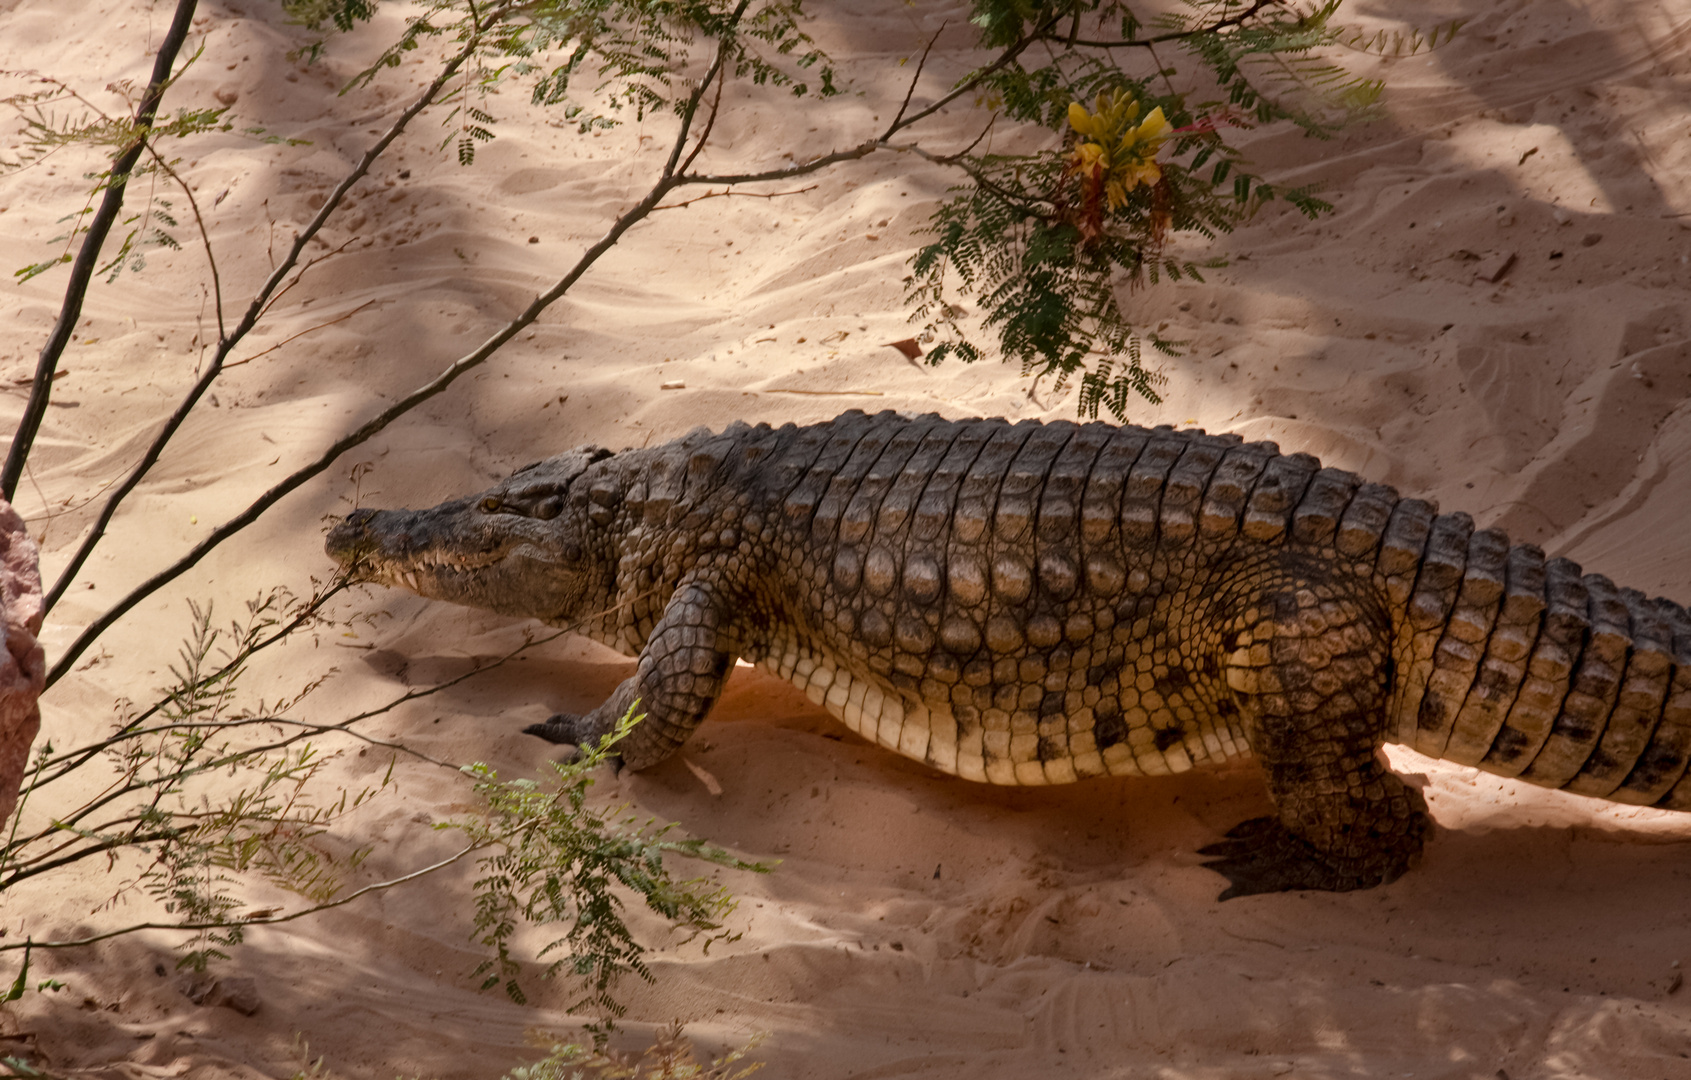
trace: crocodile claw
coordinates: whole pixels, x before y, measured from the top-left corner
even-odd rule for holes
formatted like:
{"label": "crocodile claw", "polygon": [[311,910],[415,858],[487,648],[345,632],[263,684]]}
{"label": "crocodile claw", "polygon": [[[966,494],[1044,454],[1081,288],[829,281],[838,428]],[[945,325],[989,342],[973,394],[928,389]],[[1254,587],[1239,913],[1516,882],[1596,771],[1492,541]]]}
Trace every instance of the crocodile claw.
{"label": "crocodile claw", "polygon": [[1350,891],[1379,885],[1390,878],[1379,873],[1356,873],[1334,865],[1311,846],[1290,832],[1276,817],[1260,817],[1240,823],[1226,834],[1226,839],[1199,849],[1199,854],[1215,857],[1202,865],[1226,877],[1231,885],[1219,895],[1218,900],[1267,893],[1304,890]]}
{"label": "crocodile claw", "polygon": [[[584,741],[597,739],[598,733],[585,729],[586,718],[575,714],[554,714],[544,722],[528,725],[523,728],[523,733],[537,736],[551,743],[570,746],[574,749],[563,759],[569,762],[578,761],[582,755],[581,748]],[[613,771],[620,773],[623,767],[622,758],[613,752],[609,758]]]}
{"label": "crocodile claw", "polygon": [[534,735],[553,743],[579,746],[585,734],[581,729],[582,717],[578,715],[560,713],[552,716],[542,723],[531,724],[523,728],[523,733]]}

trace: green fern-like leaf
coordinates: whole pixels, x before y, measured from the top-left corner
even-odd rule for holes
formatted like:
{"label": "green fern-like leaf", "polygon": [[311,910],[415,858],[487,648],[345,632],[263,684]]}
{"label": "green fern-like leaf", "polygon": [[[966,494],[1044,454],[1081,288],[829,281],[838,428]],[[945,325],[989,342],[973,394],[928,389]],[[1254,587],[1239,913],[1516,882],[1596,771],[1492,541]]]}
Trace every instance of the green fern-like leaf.
{"label": "green fern-like leaf", "polygon": [[1449,44],[1469,20],[1458,18],[1437,24],[1426,31],[1413,27],[1406,31],[1382,28],[1371,32],[1361,29],[1337,29],[1336,42],[1348,49],[1377,56],[1404,57],[1432,51]]}
{"label": "green fern-like leaf", "polygon": [[543,925],[563,930],[535,958],[548,961],[545,977],[569,976],[583,994],[569,1009],[592,1011],[608,1024],[624,1012],[612,989],[622,974],[651,979],[643,948],[623,918],[619,887],[673,924],[713,942],[729,937],[721,922],[734,904],[725,890],[701,879],[677,880],[666,865],[665,855],[680,855],[738,869],[765,870],[698,839],[671,839],[671,827],[639,822],[614,810],[594,810],[586,804],[592,769],[607,759],[639,719],[631,709],[614,731],[572,763],[555,763],[545,784],[527,779],[501,780],[493,769],[479,764],[466,769],[487,804],[487,815],[451,824],[489,847],[476,890],[475,939],[492,953],[474,970],[485,990],[500,987],[515,1001],[527,1000],[521,987],[522,963],[513,953],[513,938],[521,925]]}

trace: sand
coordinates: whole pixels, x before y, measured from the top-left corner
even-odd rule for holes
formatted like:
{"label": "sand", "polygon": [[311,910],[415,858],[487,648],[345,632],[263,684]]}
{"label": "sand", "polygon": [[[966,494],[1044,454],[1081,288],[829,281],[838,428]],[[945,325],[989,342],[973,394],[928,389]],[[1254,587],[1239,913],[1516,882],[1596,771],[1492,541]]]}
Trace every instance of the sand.
{"label": "sand", "polygon": [[[763,1032],[767,1077],[1691,1078],[1689,820],[1550,792],[1390,750],[1398,770],[1419,778],[1439,827],[1421,866],[1370,892],[1214,900],[1223,884],[1194,851],[1269,804],[1252,769],[1034,790],[997,790],[945,777],[861,742],[784,685],[744,667],[683,754],[650,772],[604,778],[594,794],[779,868],[720,877],[740,898],[735,941],[704,953],[666,938],[648,917],[655,984],[626,983],[629,1046],[677,1017],[712,1051]],[[1369,4],[1356,16],[1371,27],[1470,18],[1457,42],[1429,56],[1357,64],[1389,81],[1384,120],[1322,143],[1276,128],[1237,135],[1274,182],[1323,184],[1338,210],[1314,225],[1276,207],[1211,248],[1229,267],[1131,297],[1137,318],[1188,345],[1164,366],[1163,405],[1132,402],[1130,419],[1265,437],[1474,516],[1631,586],[1691,601],[1691,265],[1691,2]],[[215,602],[220,623],[263,588],[324,576],[323,519],[365,505],[431,505],[573,445],[637,446],[733,421],[815,421],[852,407],[1067,419],[1075,402],[998,365],[919,367],[883,344],[910,336],[900,280],[948,174],[887,155],[822,174],[780,199],[718,199],[653,216],[492,362],[340,462],[123,622],[43,699],[44,737],[66,746],[106,730],[116,699],[150,701],[188,628],[187,599]],[[329,442],[474,347],[556,277],[645,189],[671,127],[662,117],[583,138],[507,93],[497,134],[467,170],[437,152],[437,118],[380,163],[312,254],[352,243],[311,270],[239,356],[283,346],[227,373],[134,497],[42,633],[50,662],[106,606]],[[530,1056],[526,1030],[574,1031],[565,989],[536,983],[527,1009],[475,989],[466,868],[308,920],[253,931],[223,972],[253,980],[255,1014],[188,999],[169,935],[151,934],[37,960],[67,987],[11,1006],[0,1045],[75,1076],[292,1076],[298,1036],[340,1076],[492,1077]],[[432,50],[344,99],[334,90],[399,22],[396,8],[310,69],[283,57],[306,36],[260,0],[202,5],[205,56],[173,93],[173,106],[233,102],[241,120],[310,145],[267,145],[231,132],[183,148],[234,310],[269,270],[269,258],[415,89]],[[54,580],[98,505],[190,382],[214,319],[201,257],[184,227],[182,252],[150,251],[146,270],[94,288],[18,501]],[[708,160],[726,172],[856,142],[897,107],[907,58],[949,18],[929,70],[947,82],[973,61],[961,5],[827,4],[814,32],[851,80],[850,94],[817,113],[776,102],[725,117]],[[275,698],[333,665],[337,674],[298,711],[330,721],[502,655],[535,627],[376,590],[342,608],[383,613],[374,627],[290,645],[254,669],[249,692]],[[554,751],[518,731],[554,711],[592,707],[631,667],[598,647],[561,641],[367,725],[436,758],[528,776]],[[108,107],[107,81],[144,78],[168,5],[18,0],[0,12],[0,68],[59,72]],[[335,829],[332,844],[377,847],[350,885],[442,858],[453,838],[431,827],[468,807],[467,785],[438,767],[403,759],[397,789]],[[0,910],[5,935],[66,936],[156,914],[144,899],[98,911],[128,871],[84,864],[51,885],[16,888]],[[0,181],[0,246],[8,268],[42,259],[88,162],[67,154]],[[10,431],[65,279],[59,270],[7,293],[0,422]],[[975,137],[979,116],[956,108],[924,129],[924,145],[951,150]],[[379,776],[387,757],[350,750],[325,775],[353,789]],[[252,903],[299,904],[258,885]]]}

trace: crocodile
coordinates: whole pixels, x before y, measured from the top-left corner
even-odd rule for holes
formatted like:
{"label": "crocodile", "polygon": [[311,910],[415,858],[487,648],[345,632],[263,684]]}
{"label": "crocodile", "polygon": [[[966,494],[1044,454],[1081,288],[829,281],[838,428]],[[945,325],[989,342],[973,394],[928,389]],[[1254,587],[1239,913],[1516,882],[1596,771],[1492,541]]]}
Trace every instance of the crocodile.
{"label": "crocodile", "polygon": [[1675,602],[1651,598],[1454,513],[1272,444],[1187,429],[852,412],[813,426],[734,425],[645,449],[579,448],[519,470],[487,491],[421,511],[358,509],[329,531],[327,552],[363,579],[452,602],[567,627],[638,659],[635,670],[599,708],[524,728],[552,742],[577,745],[604,736],[635,703],[646,716],[616,748],[623,766],[640,770],[673,755],[710,711],[738,657],[788,680],[863,738],[965,780],[1039,786],[1102,776],[1165,775],[1248,756],[1260,763],[1276,813],[1246,821],[1203,850],[1233,896],[1282,890],[1355,890],[1393,881],[1418,858],[1431,828],[1423,799],[1382,761],[1384,742],[1535,784],[1632,805],[1691,810],[1691,617]]}

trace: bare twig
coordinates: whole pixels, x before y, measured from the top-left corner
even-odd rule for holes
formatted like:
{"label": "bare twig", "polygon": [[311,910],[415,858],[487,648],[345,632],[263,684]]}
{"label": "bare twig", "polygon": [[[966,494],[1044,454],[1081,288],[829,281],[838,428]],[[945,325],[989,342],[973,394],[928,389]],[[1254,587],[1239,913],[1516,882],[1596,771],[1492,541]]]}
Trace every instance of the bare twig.
{"label": "bare twig", "polygon": [[[312,621],[331,598],[350,587],[351,581],[343,576],[312,599],[272,633],[236,653],[220,668],[209,674],[200,682],[202,686],[224,678],[249,660],[254,654],[283,640]],[[44,778],[38,774],[28,785],[28,791],[43,786],[74,770],[98,753],[124,738],[132,736],[143,723],[172,702],[173,698],[164,698],[134,717],[111,736],[87,747],[65,751],[56,759],[50,759],[42,764],[51,766],[56,770]]]}
{"label": "bare twig", "polygon": [[883,140],[888,139],[900,129],[901,123],[910,103],[932,49],[949,24],[944,22],[924,48],[903,100],[896,115],[883,136]]}
{"label": "bare twig", "polygon": [[960,162],[970,154],[989,135],[997,120],[999,114],[993,113],[979,135],[967,146],[953,154],[934,159],[939,163],[948,164],[955,164]]}
{"label": "bare twig", "polygon": [[281,348],[299,338],[344,321],[363,310],[378,303],[380,299],[371,299],[334,318],[300,331],[259,352],[240,360],[228,362],[223,365],[224,370],[244,365]]}
{"label": "bare twig", "polygon": [[267,243],[267,262],[274,271],[276,264],[274,253],[274,242],[275,220],[270,211],[268,197],[262,203],[265,213],[267,229],[266,235]]}
{"label": "bare twig", "polygon": [[[686,170],[681,161],[696,113],[703,95],[722,70],[727,56],[729,43],[725,36],[705,74],[691,93],[681,112],[681,121],[678,133],[661,175],[666,179]],[[730,18],[730,25],[736,25],[749,5],[750,0],[741,0]],[[705,142],[702,138],[687,159],[688,165],[694,160]]]}
{"label": "bare twig", "polygon": [[897,128],[888,130],[882,141],[934,114],[965,95],[973,92],[991,75],[1012,63],[1029,47],[1050,31],[1061,18],[1060,13],[1052,15],[1015,43],[1008,47],[991,63],[979,69],[928,106],[905,118]]}
{"label": "bare twig", "polygon": [[218,324],[219,338],[225,337],[224,310],[220,276],[208,231],[192,188],[148,140],[143,145],[156,165],[170,176],[188,200],[208,263],[214,294],[214,308]]}
{"label": "bare twig", "polygon": [[[80,502],[73,505],[68,502],[55,512],[49,507],[43,514],[23,517],[24,522],[31,524],[44,521],[50,524],[58,518],[77,511],[92,504],[118,480],[115,476],[106,481]],[[45,493],[36,485],[37,496],[46,504]],[[26,476],[34,483],[33,472],[26,467]]]}
{"label": "bare twig", "polygon": [[936,164],[960,169],[980,186],[1010,203],[1025,206],[1032,202],[1044,202],[1049,201],[1036,196],[1031,197],[1004,187],[993,180],[963,158],[963,152],[949,155],[938,155],[926,150],[915,144],[888,147],[903,153],[909,153]]}
{"label": "bare twig", "polygon": [[678,184],[694,185],[701,184],[728,186],[791,179],[819,171],[832,165],[861,159],[881,149],[892,149],[890,145],[881,140],[869,140],[845,150],[831,152],[795,166],[752,173],[734,174],[687,174],[677,177]]}
{"label": "bare twig", "polygon": [[198,0],[178,0],[174,18],[160,45],[148,86],[135,114],[136,140],[114,158],[101,205],[90,221],[82,245],[73,264],[58,319],[40,353],[29,402],[15,434],[0,477],[0,496],[11,501],[48,405],[56,365],[69,344],[82,310],[82,305],[104,243],[121,212],[127,182],[144,149],[146,133],[150,130],[177,56],[191,28]]}
{"label": "bare twig", "polygon": [[727,49],[726,42],[720,51],[713,72],[707,78],[715,77],[715,92],[711,103],[709,117],[693,148],[678,168],[678,172],[685,173],[705,148],[719,113],[723,89],[727,80],[723,73],[723,52]]}
{"label": "bare twig", "polygon": [[708,192],[703,195],[676,203],[656,207],[653,212],[683,208],[698,202],[720,197],[739,197],[771,199],[802,194],[816,189],[819,185],[813,184],[802,188],[786,191],[762,193],[756,192],[742,192],[727,190],[716,192]]}
{"label": "bare twig", "polygon": [[[284,914],[255,919],[245,919],[223,922],[193,923],[140,923],[84,938],[63,941],[27,943],[34,949],[57,949],[83,947],[142,930],[174,930],[187,931],[281,924],[346,905],[368,894],[383,891],[414,881],[452,865],[497,840],[492,840],[473,843],[448,857],[404,875],[362,887],[343,897]],[[0,944],[0,953],[27,947],[26,943]],[[526,823],[513,827],[508,836],[527,827]]]}
{"label": "bare twig", "polygon": [[[891,137],[937,112],[960,97],[976,90],[987,77],[1011,63],[1059,20],[1054,14],[1032,32],[1004,50],[993,62],[983,67],[928,106],[908,116],[901,115],[880,138],[864,141],[856,146],[822,155],[800,165],[752,173],[730,174],[684,174],[681,178],[685,184],[714,184],[727,186],[789,179],[815,172],[833,165],[863,158],[881,149],[896,150],[908,149],[890,144]],[[939,163],[954,164],[946,159],[931,154],[926,156]]]}
{"label": "bare twig", "polygon": [[304,262],[299,268],[293,279],[283,286],[271,297],[259,314],[260,319],[266,315],[290,292],[302,282],[305,275],[312,268],[340,254],[360,237],[354,236],[349,238],[340,245]]}
{"label": "bare twig", "polygon": [[[77,658],[116,621],[143,600],[190,569],[231,536],[247,527],[279,500],[325,470],[343,453],[369,440],[401,416],[447,389],[462,374],[480,365],[566,293],[633,226],[647,217],[675,187],[700,181],[673,173],[684,151],[698,103],[710,83],[707,78],[690,94],[665,172],[642,200],[616,220],[603,237],[586,250],[569,272],[475,350],[456,360],[438,375],[327,448],[319,458],[286,477],[167,568],[148,578],[85,628],[67,648],[47,674],[48,687],[68,673]],[[115,494],[50,597],[57,600],[92,548],[122,496],[136,485],[221,367],[230,347],[250,329],[267,298],[342,197],[407,122],[426,105],[479,44],[475,39],[465,45],[418,99],[334,190],[311,223],[296,239],[287,259],[274,271],[227,342],[220,343],[217,356],[119,493]],[[726,46],[713,61],[711,79],[723,64]],[[840,160],[860,157],[874,149],[872,144]],[[486,18],[491,21],[511,8],[508,4]],[[735,13],[743,13],[750,0],[741,0]],[[800,171],[823,167],[817,163]]]}
{"label": "bare twig", "polygon": [[[273,295],[297,263],[304,249],[348,192],[413,119],[431,103],[454,72],[479,48],[480,35],[474,35],[444,66],[440,73],[367,151],[329,195],[317,213],[295,239],[287,254],[258,290],[239,323],[227,336],[221,337],[211,361],[165,423],[133,470],[107,501],[92,528],[45,599],[44,610],[50,610],[62,596],[100,540],[120,504],[160,458],[164,448],[223,369],[225,358],[259,320]],[[148,593],[132,594],[114,610],[119,615]],[[62,660],[49,679],[55,679],[68,670],[68,661]],[[95,624],[102,630],[116,617],[110,612]],[[84,633],[78,653],[93,640]]]}
{"label": "bare twig", "polygon": [[137,604],[187,571],[223,542],[252,523],[279,500],[325,470],[346,451],[369,440],[401,416],[447,389],[462,374],[479,366],[572,288],[579,278],[632,227],[647,216],[666,195],[681,183],[678,177],[665,177],[637,204],[618,219],[609,231],[584,253],[572,269],[475,350],[453,362],[439,374],[328,447],[316,460],[294,472],[253,501],[248,508],[216,529],[184,556],[143,582],[81,632],[56,662],[46,678],[49,687],[70,670],[72,664],[102,633]]}

